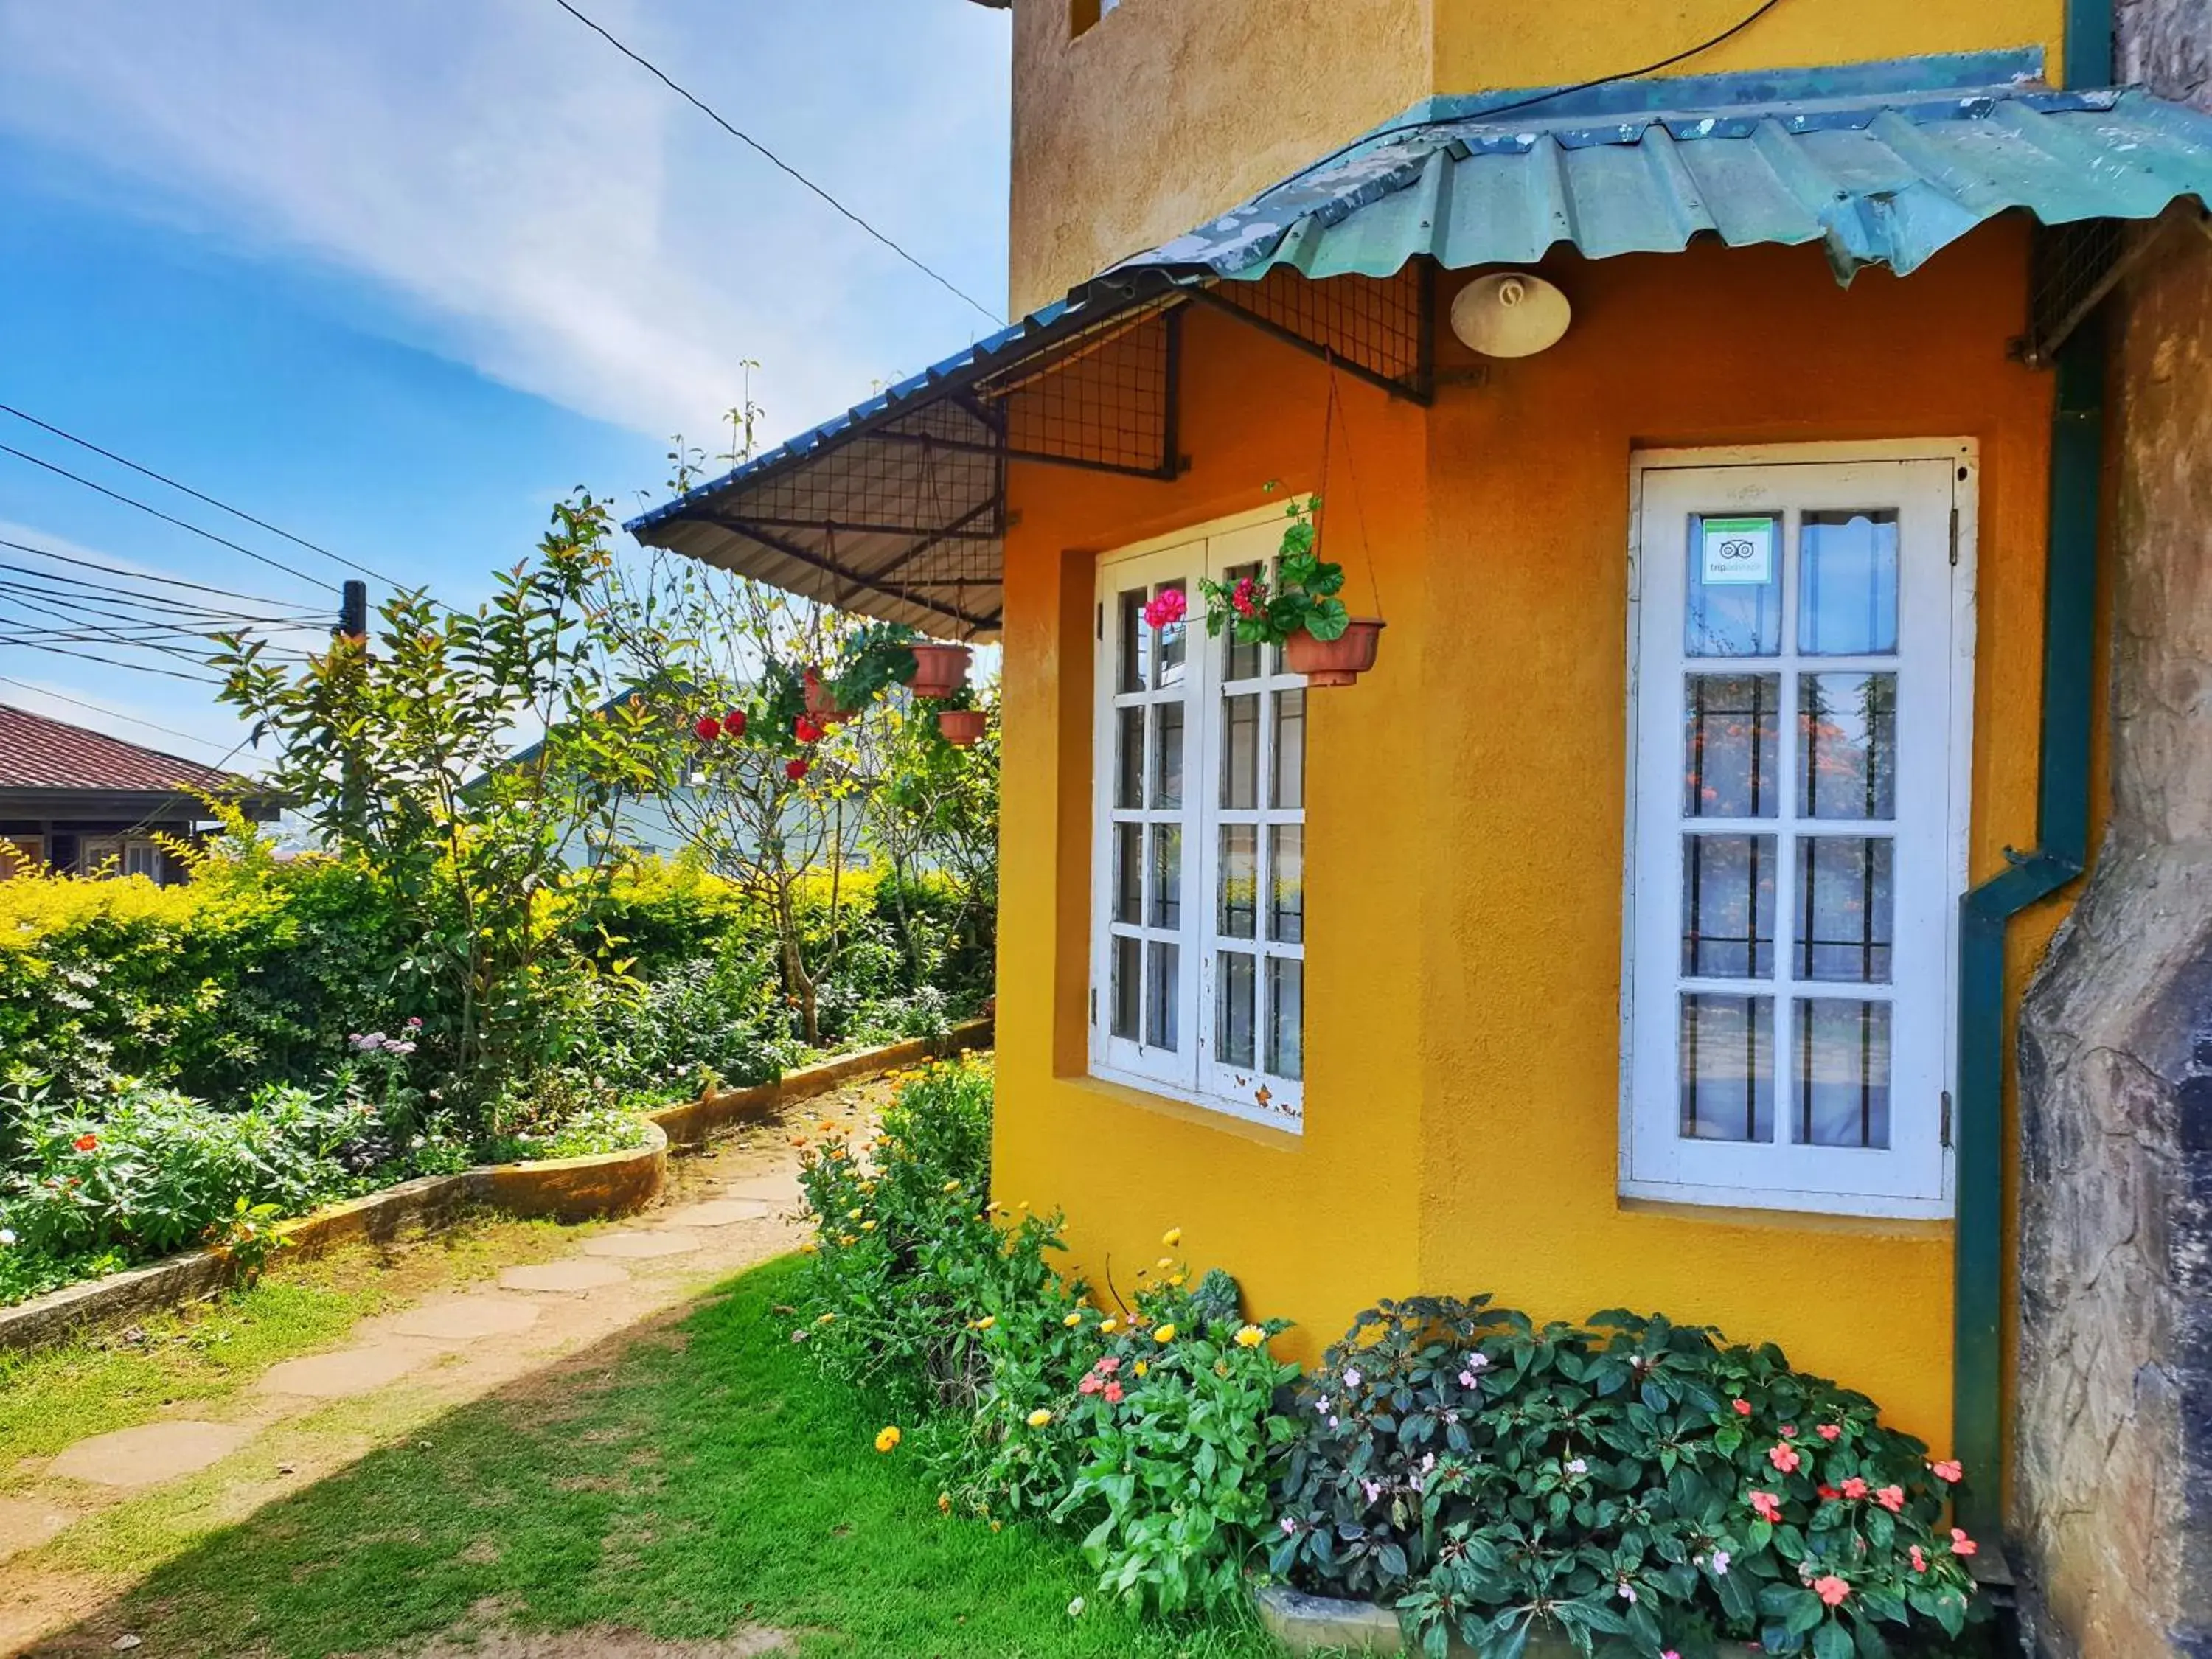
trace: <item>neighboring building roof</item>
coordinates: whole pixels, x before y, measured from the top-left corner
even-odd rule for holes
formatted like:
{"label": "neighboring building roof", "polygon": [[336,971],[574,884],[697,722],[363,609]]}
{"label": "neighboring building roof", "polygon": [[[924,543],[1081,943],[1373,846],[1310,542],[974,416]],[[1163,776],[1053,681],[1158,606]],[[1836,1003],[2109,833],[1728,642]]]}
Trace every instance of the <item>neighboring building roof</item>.
{"label": "neighboring building roof", "polygon": [[0,703],[0,791],[81,791],[104,793],[239,795],[253,791],[255,785],[242,776]]}
{"label": "neighboring building roof", "polygon": [[1701,234],[1733,245],[1820,243],[1841,281],[1869,264],[1905,273],[1997,213],[2024,209],[2047,224],[2153,217],[2185,196],[2212,203],[2212,118],[2137,90],[2056,91],[2040,84],[2040,54],[2032,52],[1967,54],[1828,68],[1673,77],[1431,100],[1190,233],[1119,264],[1051,305],[625,526],[637,538],[865,613],[934,631],[990,638],[1000,623],[1005,461],[1022,454],[1008,440],[1004,398],[1041,366],[1087,351],[1128,318],[1224,284],[1257,284],[1274,271],[1389,277],[1420,256],[1448,269],[1531,263],[1563,243],[1589,257],[1680,250]]}

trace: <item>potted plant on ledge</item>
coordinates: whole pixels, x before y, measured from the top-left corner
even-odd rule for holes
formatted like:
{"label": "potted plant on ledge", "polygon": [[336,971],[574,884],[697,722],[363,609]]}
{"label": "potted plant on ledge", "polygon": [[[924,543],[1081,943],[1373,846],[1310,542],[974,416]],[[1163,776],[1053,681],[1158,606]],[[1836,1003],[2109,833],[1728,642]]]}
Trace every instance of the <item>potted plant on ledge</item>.
{"label": "potted plant on ledge", "polygon": [[1311,687],[1348,686],[1375,665],[1382,619],[1352,617],[1340,595],[1345,579],[1342,565],[1318,557],[1314,514],[1321,501],[1314,497],[1291,505],[1273,578],[1247,576],[1232,583],[1202,578],[1199,585],[1206,602],[1208,635],[1218,637],[1226,628],[1239,644],[1281,645],[1287,671],[1304,675]]}

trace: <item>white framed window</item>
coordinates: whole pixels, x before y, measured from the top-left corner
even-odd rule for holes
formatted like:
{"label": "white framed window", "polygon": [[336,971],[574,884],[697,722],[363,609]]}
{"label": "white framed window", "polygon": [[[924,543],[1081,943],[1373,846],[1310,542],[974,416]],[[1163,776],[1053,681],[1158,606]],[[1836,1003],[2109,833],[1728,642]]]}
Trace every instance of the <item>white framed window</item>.
{"label": "white framed window", "polygon": [[[1112,556],[1101,563],[1097,590],[1091,1060],[1095,1075],[1293,1130],[1302,1124],[1304,1059],[1305,682],[1283,670],[1279,650],[1207,637],[1197,584],[1201,576],[1230,580],[1271,569],[1284,525],[1279,509],[1213,526],[1177,543]],[[1145,620],[1146,607],[1170,591],[1184,594],[1189,619],[1156,629]]]}
{"label": "white framed window", "polygon": [[1681,453],[1638,458],[1632,583],[1630,823],[1624,970],[1622,1191],[1715,1205],[1909,1217],[1948,1215],[1957,900],[1965,885],[1973,635],[1975,447],[1956,441],[1854,452]]}
{"label": "white framed window", "polygon": [[125,843],[122,873],[127,877],[143,876],[160,885],[164,882],[164,872],[160,848],[156,842],[147,839],[132,839]]}

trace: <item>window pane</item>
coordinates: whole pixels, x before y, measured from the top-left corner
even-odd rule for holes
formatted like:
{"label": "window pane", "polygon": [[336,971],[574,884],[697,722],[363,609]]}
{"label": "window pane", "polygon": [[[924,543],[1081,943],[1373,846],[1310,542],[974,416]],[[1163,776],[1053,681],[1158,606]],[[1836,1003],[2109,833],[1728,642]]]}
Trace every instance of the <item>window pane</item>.
{"label": "window pane", "polygon": [[1888,983],[1892,971],[1893,842],[1884,837],[1823,836],[1802,838],[1797,844],[1796,976],[1802,979],[1868,983]]}
{"label": "window pane", "polygon": [[1272,807],[1282,810],[1302,810],[1305,757],[1305,693],[1302,689],[1274,692],[1274,720],[1272,781],[1270,790]]}
{"label": "window pane", "polygon": [[1268,830],[1269,903],[1268,938],[1277,943],[1295,944],[1303,942],[1303,912],[1302,825],[1274,825]]}
{"label": "window pane", "polygon": [[[1157,630],[1157,642],[1154,651],[1155,689],[1163,689],[1179,684],[1183,678],[1186,663],[1188,623],[1177,622]],[[1178,581],[1159,585],[1155,591],[1156,594],[1182,591],[1183,584]]]}
{"label": "window pane", "polygon": [[1823,998],[1796,1001],[1800,1113],[1799,1141],[1815,1146],[1886,1150],[1889,1143],[1891,1007],[1888,1003]]}
{"label": "window pane", "polygon": [[1770,514],[1747,517],[1692,517],[1684,654],[1693,657],[1776,655],[1782,645],[1782,594],[1779,521]]}
{"label": "window pane", "polygon": [[1258,786],[1260,697],[1256,693],[1225,697],[1223,701],[1222,766],[1220,805],[1233,810],[1251,810],[1258,806]]}
{"label": "window pane", "polygon": [[1257,903],[1257,828],[1252,824],[1222,826],[1218,929],[1224,937],[1249,939],[1255,937]]}
{"label": "window pane", "polygon": [[1122,592],[1119,601],[1119,670],[1116,683],[1118,691],[1133,692],[1146,689],[1149,674],[1152,631],[1143,621],[1142,612],[1146,596],[1141,589]]}
{"label": "window pane", "polygon": [[1178,808],[1182,804],[1185,711],[1181,702],[1163,702],[1153,705],[1156,741],[1151,806],[1160,809]]}
{"label": "window pane", "polygon": [[1270,1074],[1290,1080],[1302,1078],[1303,964],[1298,959],[1271,957],[1266,959],[1267,1004],[1265,1054],[1262,1068]]}
{"label": "window pane", "polygon": [[1798,649],[1806,654],[1894,654],[1898,646],[1899,543],[1897,514],[1887,511],[1807,513],[1801,520]]}
{"label": "window pane", "polygon": [[1180,928],[1181,923],[1181,827],[1164,824],[1152,827],[1152,926],[1162,928]]}
{"label": "window pane", "polygon": [[1687,835],[1684,836],[1682,970],[1686,976],[1709,978],[1767,978],[1772,975],[1777,861],[1775,837],[1770,835]]}
{"label": "window pane", "polygon": [[1772,998],[1686,992],[1680,996],[1680,1075],[1681,1135],[1689,1139],[1764,1142],[1772,1140]]}
{"label": "window pane", "polygon": [[1692,674],[1686,677],[1684,814],[1690,817],[1768,817],[1777,814],[1780,788],[1778,751],[1781,695],[1779,674]]}
{"label": "window pane", "polygon": [[[1261,646],[1237,642],[1232,634],[1225,636],[1224,679],[1233,681],[1257,678],[1261,671]],[[1249,563],[1227,568],[1222,580],[1233,587],[1241,579],[1258,577],[1260,570],[1258,563]]]}
{"label": "window pane", "polygon": [[1135,926],[1143,921],[1143,866],[1141,861],[1142,826],[1135,823],[1118,823],[1114,826],[1115,854],[1114,921]]}
{"label": "window pane", "polygon": [[1146,943],[1146,1043],[1174,1053],[1179,1047],[1179,945],[1155,940]]}
{"label": "window pane", "polygon": [[1142,707],[1121,708],[1117,716],[1117,754],[1115,805],[1124,809],[1139,809],[1144,805],[1142,789],[1145,760],[1145,712]]}
{"label": "window pane", "polygon": [[1217,1030],[1216,1044],[1219,1063],[1232,1066],[1250,1067],[1255,1064],[1257,985],[1255,957],[1243,952],[1224,951],[1218,954]]}
{"label": "window pane", "polygon": [[1805,674],[1799,680],[1799,772],[1802,781],[1801,813],[1808,817],[1885,820],[1895,817],[1897,676],[1893,672]]}
{"label": "window pane", "polygon": [[1132,1041],[1139,1040],[1141,989],[1140,964],[1141,943],[1136,939],[1116,934],[1112,939],[1111,1030],[1114,1036]]}

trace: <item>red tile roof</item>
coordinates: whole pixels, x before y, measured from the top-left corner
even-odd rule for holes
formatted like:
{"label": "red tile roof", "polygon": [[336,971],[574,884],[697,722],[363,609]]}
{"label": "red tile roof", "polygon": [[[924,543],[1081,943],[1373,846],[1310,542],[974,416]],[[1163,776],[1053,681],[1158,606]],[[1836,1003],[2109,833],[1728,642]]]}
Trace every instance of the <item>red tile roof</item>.
{"label": "red tile roof", "polygon": [[229,793],[252,787],[249,779],[0,703],[0,789],[77,789],[107,792],[170,793],[190,791]]}

